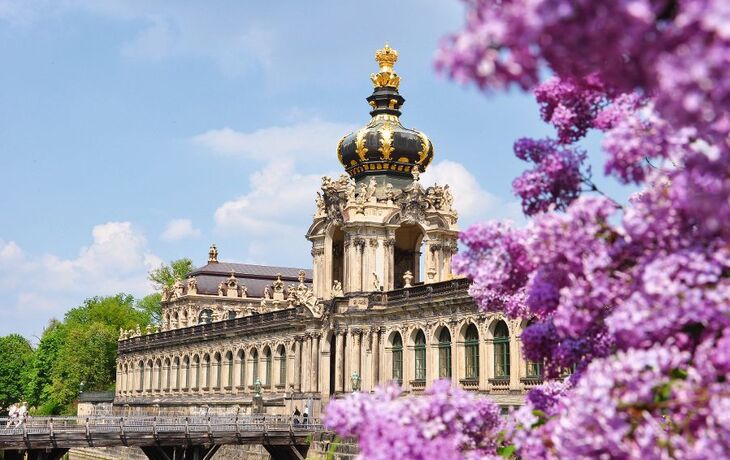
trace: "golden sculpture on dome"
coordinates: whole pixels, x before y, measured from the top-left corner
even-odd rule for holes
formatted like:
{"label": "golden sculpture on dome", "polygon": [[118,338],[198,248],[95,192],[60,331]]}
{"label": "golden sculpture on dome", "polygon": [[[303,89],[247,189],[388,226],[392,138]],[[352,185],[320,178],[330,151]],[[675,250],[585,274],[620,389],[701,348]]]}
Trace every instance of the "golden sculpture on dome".
{"label": "golden sculpture on dome", "polygon": [[375,59],[378,63],[380,67],[380,71],[377,73],[371,74],[371,81],[375,87],[392,87],[397,89],[399,87],[400,77],[393,71],[393,67],[398,58],[398,52],[386,43],[384,47],[376,51],[375,55]]}

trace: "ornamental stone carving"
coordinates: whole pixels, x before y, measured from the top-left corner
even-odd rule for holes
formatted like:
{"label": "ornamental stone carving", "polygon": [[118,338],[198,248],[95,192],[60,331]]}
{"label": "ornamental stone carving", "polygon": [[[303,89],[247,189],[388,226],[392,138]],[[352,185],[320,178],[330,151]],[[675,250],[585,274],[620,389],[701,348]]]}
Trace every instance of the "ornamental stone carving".
{"label": "ornamental stone carving", "polygon": [[197,293],[197,280],[195,277],[191,277],[188,281],[188,285],[187,289],[188,291],[188,295],[196,295]]}

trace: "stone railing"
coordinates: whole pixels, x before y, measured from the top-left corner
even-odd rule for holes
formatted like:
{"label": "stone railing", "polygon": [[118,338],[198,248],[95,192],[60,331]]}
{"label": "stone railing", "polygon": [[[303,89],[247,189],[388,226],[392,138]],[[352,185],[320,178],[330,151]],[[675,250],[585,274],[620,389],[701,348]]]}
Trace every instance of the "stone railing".
{"label": "stone railing", "polygon": [[373,292],[368,295],[370,305],[394,306],[425,299],[444,297],[453,297],[459,294],[468,297],[468,288],[470,284],[469,280],[462,278],[435,283],[423,284],[408,288],[404,288],[383,292]]}
{"label": "stone railing", "polygon": [[413,380],[410,380],[409,383],[412,391],[417,392],[421,392],[425,389],[426,385],[426,380],[424,379],[417,379]]}
{"label": "stone railing", "polygon": [[507,376],[507,378],[490,378],[489,381],[493,391],[501,392],[502,391],[509,391],[510,380]]}
{"label": "stone railing", "polygon": [[270,330],[281,330],[293,327],[293,319],[297,317],[301,309],[306,307],[291,308],[214,322],[139,336],[119,341],[118,346],[119,353],[131,352],[156,348],[167,345],[178,344],[182,342],[189,343],[197,342],[254,332],[258,333]]}
{"label": "stone railing", "polygon": [[476,378],[466,378],[464,379],[460,379],[459,382],[462,387],[466,390],[473,391],[478,391],[479,387],[479,380]]}
{"label": "stone railing", "polygon": [[525,377],[520,379],[520,381],[524,386],[526,388],[530,388],[541,385],[543,381],[542,377]]}

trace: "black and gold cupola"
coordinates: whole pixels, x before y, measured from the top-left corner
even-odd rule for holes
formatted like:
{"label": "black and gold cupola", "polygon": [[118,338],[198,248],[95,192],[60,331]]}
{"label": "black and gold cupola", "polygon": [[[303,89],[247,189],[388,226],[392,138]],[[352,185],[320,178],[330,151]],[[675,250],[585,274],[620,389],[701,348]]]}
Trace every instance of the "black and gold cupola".
{"label": "black and gold cupola", "polygon": [[405,128],[401,123],[399,117],[401,113],[400,108],[405,100],[398,92],[400,77],[394,72],[393,67],[398,58],[398,52],[386,45],[375,53],[375,58],[380,67],[379,72],[371,75],[374,91],[367,99],[372,108],[370,122],[362,128],[343,137],[337,145],[337,155],[349,175],[357,179],[372,175],[402,176],[410,178],[412,169],[418,166],[422,173],[433,159],[434,152],[433,145],[424,133],[413,129]]}

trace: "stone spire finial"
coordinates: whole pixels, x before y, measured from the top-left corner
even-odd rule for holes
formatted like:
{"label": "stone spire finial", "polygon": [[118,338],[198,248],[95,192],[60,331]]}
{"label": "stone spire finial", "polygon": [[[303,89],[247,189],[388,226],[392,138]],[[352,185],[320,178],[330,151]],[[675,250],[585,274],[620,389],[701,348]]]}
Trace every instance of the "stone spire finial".
{"label": "stone spire finial", "polygon": [[218,251],[215,244],[211,244],[209,251],[209,256],[208,263],[218,263]]}

